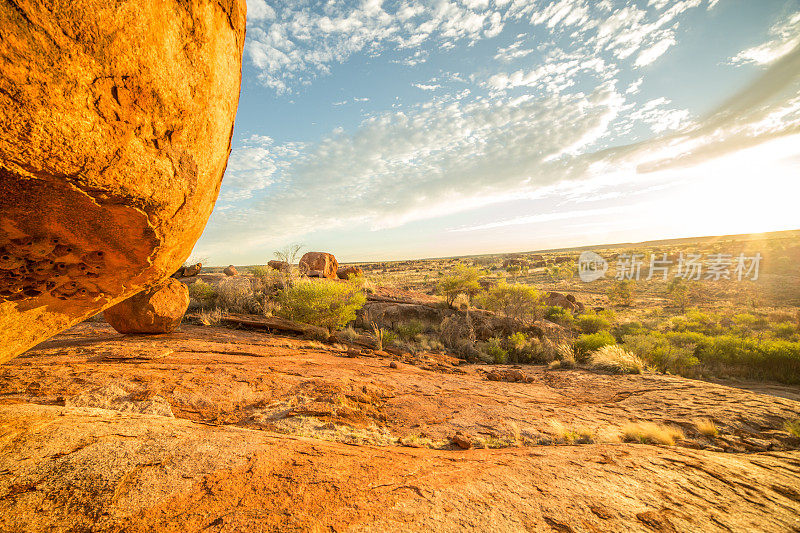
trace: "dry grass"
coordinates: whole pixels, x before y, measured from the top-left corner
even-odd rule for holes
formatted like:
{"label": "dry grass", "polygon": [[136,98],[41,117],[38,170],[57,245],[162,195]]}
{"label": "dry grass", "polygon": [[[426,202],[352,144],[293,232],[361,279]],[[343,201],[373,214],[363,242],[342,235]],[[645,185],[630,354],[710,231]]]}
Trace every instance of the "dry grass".
{"label": "dry grass", "polygon": [[560,442],[568,444],[581,443],[591,443],[595,441],[595,433],[592,429],[581,426],[573,428],[568,428],[559,421],[553,420],[550,422],[550,426],[555,439]]}
{"label": "dry grass", "polygon": [[218,307],[211,310],[201,310],[197,315],[197,319],[199,323],[205,326],[211,326],[219,324],[220,321],[223,315],[223,311]]}
{"label": "dry grass", "polygon": [[590,357],[590,364],[591,368],[623,374],[638,374],[644,372],[645,364],[639,357],[616,345],[604,346],[592,353]]}
{"label": "dry grass", "polygon": [[555,349],[558,365],[553,366],[553,368],[566,368],[564,369],[574,368],[576,364],[574,349],[570,344],[563,342],[556,345]]}
{"label": "dry grass", "polygon": [[674,445],[676,440],[680,440],[684,438],[683,432],[678,428],[658,424],[650,422],[641,422],[637,423],[631,422],[622,427],[622,436],[625,441],[652,444]]}
{"label": "dry grass", "polygon": [[719,434],[719,430],[713,420],[707,418],[703,418],[705,419],[700,419],[695,422],[695,426],[698,432],[702,435],[709,437],[715,437]]}
{"label": "dry grass", "polygon": [[800,438],[800,418],[792,420],[786,420],[784,424],[784,429],[795,437]]}

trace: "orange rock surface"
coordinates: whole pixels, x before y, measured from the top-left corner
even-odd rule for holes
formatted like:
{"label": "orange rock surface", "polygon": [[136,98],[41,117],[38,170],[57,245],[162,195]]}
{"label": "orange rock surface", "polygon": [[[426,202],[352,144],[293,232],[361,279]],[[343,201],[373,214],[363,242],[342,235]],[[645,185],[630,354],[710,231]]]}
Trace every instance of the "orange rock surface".
{"label": "orange rock surface", "polygon": [[[549,371],[540,366],[521,366],[524,382],[489,381],[486,374],[500,367],[464,365],[441,353],[394,356],[367,351],[355,355],[345,347],[258,332],[186,325],[179,332],[155,337],[121,336],[103,323],[82,323],[0,367],[0,530],[209,531],[670,531],[788,531],[798,526],[800,442],[781,429],[783,421],[800,413],[800,391],[797,387],[744,383],[735,387],[654,374],[615,376],[581,370]],[[648,421],[683,429],[685,437],[672,446],[622,442],[612,433],[629,422]],[[552,422],[569,429],[591,428],[595,441],[567,445]],[[717,437],[703,437],[694,426],[700,417],[714,419],[720,431]],[[469,438],[473,448],[464,450],[452,439],[460,434]]]}
{"label": "orange rock surface", "polygon": [[0,362],[7,360],[43,339],[134,294],[155,281],[173,273],[186,258],[203,229],[213,207],[227,161],[238,100],[245,29],[245,0],[140,1],[62,0],[19,0],[0,3],[0,114],[3,124],[0,134]]}

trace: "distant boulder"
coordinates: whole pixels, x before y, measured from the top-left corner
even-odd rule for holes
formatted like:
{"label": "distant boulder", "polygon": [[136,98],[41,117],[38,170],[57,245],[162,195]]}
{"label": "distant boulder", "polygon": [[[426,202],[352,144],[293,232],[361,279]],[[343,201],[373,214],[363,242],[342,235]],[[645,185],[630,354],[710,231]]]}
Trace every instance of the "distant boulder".
{"label": "distant boulder", "polygon": [[172,276],[176,278],[183,277],[191,277],[196,276],[201,273],[202,267],[202,263],[195,263],[197,264],[182,267]]}
{"label": "distant boulder", "polygon": [[226,276],[235,276],[239,275],[237,270],[233,265],[230,265],[224,269],[223,272]]}
{"label": "distant boulder", "polygon": [[545,305],[561,307],[573,313],[582,313],[586,307],[582,303],[578,302],[573,295],[569,294],[566,295],[558,292],[549,292],[546,296],[544,300]]}
{"label": "distant boulder", "polygon": [[337,273],[338,269],[338,263],[336,259],[332,254],[324,252],[309,252],[304,254],[299,263],[300,272],[310,276],[313,271],[320,271],[319,277],[323,277],[331,279],[338,279]]}
{"label": "distant boulder", "polygon": [[268,266],[273,269],[282,272],[290,272],[290,266],[288,262],[275,260],[271,260],[268,262]]}
{"label": "distant boulder", "polygon": [[348,279],[352,276],[359,276],[363,275],[363,271],[361,268],[352,266],[340,268],[337,271],[338,278],[343,279]]}
{"label": "distant boulder", "polygon": [[117,331],[124,334],[155,334],[172,332],[179,326],[189,304],[189,292],[187,286],[173,278],[169,278],[163,282],[137,294],[105,310],[104,315],[107,322]]}

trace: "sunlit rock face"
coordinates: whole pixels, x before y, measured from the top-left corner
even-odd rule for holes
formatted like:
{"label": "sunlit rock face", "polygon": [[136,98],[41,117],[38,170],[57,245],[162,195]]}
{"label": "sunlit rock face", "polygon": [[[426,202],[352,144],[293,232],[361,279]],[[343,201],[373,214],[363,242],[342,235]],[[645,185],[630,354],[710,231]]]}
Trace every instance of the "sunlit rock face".
{"label": "sunlit rock face", "polygon": [[172,274],[188,255],[204,227],[216,200],[229,153],[240,86],[246,10],[244,0],[206,1],[0,0],[0,243],[0,362],[10,359],[31,346]]}

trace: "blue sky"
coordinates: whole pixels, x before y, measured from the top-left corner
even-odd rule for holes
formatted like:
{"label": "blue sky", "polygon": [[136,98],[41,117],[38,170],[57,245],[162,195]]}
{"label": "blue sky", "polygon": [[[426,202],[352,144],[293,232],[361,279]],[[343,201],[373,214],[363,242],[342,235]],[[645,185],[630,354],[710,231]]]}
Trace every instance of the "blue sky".
{"label": "blue sky", "polygon": [[293,242],[303,243],[306,250],[332,251],[342,262],[505,252],[698,235],[767,231],[800,227],[796,206],[800,168],[800,0],[648,0],[620,2],[608,0],[473,0],[326,2],[249,0],[242,89],[231,155],[218,202],[193,255],[217,264],[263,264],[275,250]]}

